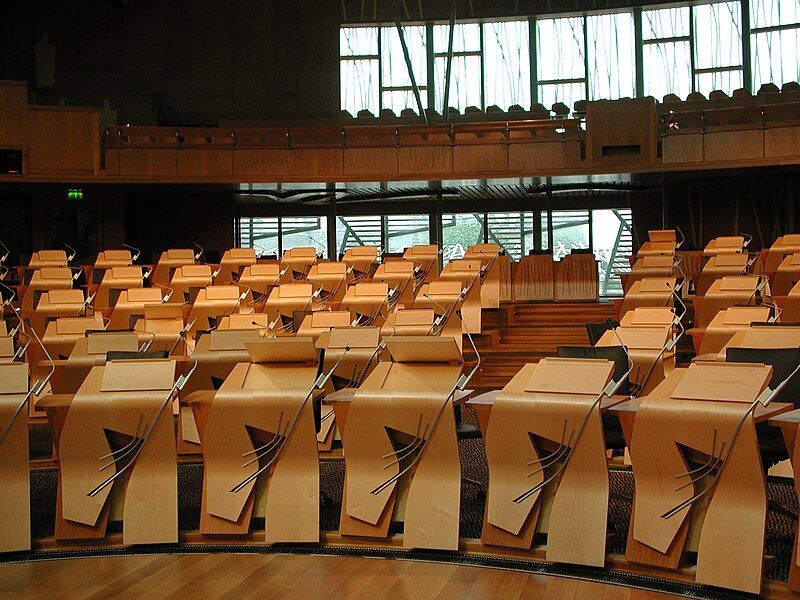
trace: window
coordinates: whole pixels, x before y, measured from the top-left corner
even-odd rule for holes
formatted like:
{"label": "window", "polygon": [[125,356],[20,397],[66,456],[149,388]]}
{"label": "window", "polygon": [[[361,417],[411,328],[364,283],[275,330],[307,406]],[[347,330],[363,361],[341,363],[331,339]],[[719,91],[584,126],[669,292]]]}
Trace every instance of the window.
{"label": "window", "polygon": [[327,257],[327,217],[309,216],[311,217],[281,217],[281,254],[287,250],[296,247],[304,247],[313,246],[323,257]]}
{"label": "window", "polygon": [[[665,8],[653,6],[636,13],[628,11],[510,21],[455,24],[449,104],[462,112],[467,106],[486,107],[496,105],[503,111],[515,104],[527,109],[534,100],[548,108],[560,101],[572,110],[576,101],[633,97],[640,87],[644,95],[661,99],[669,93],[685,99],[693,90],[707,96],[716,89],[729,94],[745,85],[745,66],[751,70],[753,92],[766,83],[782,84],[800,80],[800,0],[704,0]],[[398,114],[405,108],[418,109],[396,27],[390,25],[379,27],[343,27],[340,32],[341,106],[354,114],[364,108],[377,115],[385,107]],[[403,26],[422,105],[434,102],[436,110],[443,113],[450,24]],[[642,47],[637,49],[634,33],[641,18]],[[637,81],[636,51],[641,50],[641,81]],[[749,56],[744,56],[746,45],[742,36],[750,28]],[[749,8],[750,23],[743,23],[743,8]],[[536,57],[535,73],[531,63],[531,55]]]}
{"label": "window", "polygon": [[457,213],[442,215],[443,239],[443,260],[445,264],[452,260],[463,258],[467,248],[475,244],[484,243],[484,215],[480,213]]}
{"label": "window", "polygon": [[774,83],[779,86],[787,82],[800,80],[800,3],[796,0],[750,0],[751,40],[751,59],[753,87],[756,92],[764,83]]}
{"label": "window", "polygon": [[575,102],[586,98],[586,76],[584,22],[584,17],[568,17],[555,19],[536,20],[537,34],[538,96],[540,103],[549,108],[556,102],[562,102],[572,110]]}
{"label": "window", "polygon": [[682,7],[642,11],[644,93],[660,100],[668,93],[673,93],[684,99],[692,90],[692,69],[689,7]]}
{"label": "window", "polygon": [[418,215],[381,215],[337,217],[337,248],[339,256],[349,248],[364,245],[383,247],[385,251],[392,253],[401,252],[408,247],[420,244],[428,244],[430,239],[429,218],[427,214]]}
{"label": "window", "polygon": [[280,255],[279,244],[279,218],[273,218],[248,217],[239,219],[239,246],[247,248],[255,248],[257,252],[265,256],[275,256],[276,258]]}
{"label": "window", "polygon": [[336,231],[337,235],[337,254],[341,257],[348,248],[359,246],[376,246],[380,247],[382,244],[381,229],[381,217],[377,215],[370,216],[361,216],[337,217]]}
{"label": "window", "polygon": [[589,100],[608,99],[616,99],[624,97],[634,97],[636,92],[635,78],[634,23],[632,13],[617,13],[619,14],[592,15],[587,18],[587,43],[589,62]]}
{"label": "window", "polygon": [[[455,24],[453,39],[453,52],[448,103],[461,111],[468,106],[483,107],[483,98],[482,81],[480,75],[481,67],[480,24]],[[433,27],[434,41],[434,64],[436,108],[441,114],[445,111],[444,102],[449,40],[449,25],[437,25]]]}
{"label": "window", "polygon": [[694,64],[695,90],[707,96],[712,90],[721,90],[729,94],[743,86],[741,14],[741,3],[737,1],[698,5],[692,8],[695,46],[694,51]]}
{"label": "window", "polygon": [[322,216],[310,216],[306,217],[243,217],[239,219],[239,243],[241,247],[251,247],[264,256],[280,257],[284,251],[294,247],[303,246],[312,246],[325,257],[327,256],[327,218]]}
{"label": "window", "polygon": [[484,69],[486,106],[496,105],[504,111],[513,105],[518,105],[527,108],[531,103],[529,35],[529,23],[525,21],[508,21],[510,22],[488,23],[484,24]]}
{"label": "window", "polygon": [[384,217],[384,225],[386,245],[386,250],[390,253],[402,252],[407,248],[416,245],[430,244],[430,220],[427,214],[419,215],[390,215]]}
{"label": "window", "polygon": [[[396,27],[381,27],[380,32],[381,54],[381,108],[393,110],[398,116],[403,109],[411,107],[418,112],[417,105],[400,38]],[[423,107],[427,108],[427,42],[425,26],[403,26],[403,32]]]}
{"label": "window", "polygon": [[628,258],[632,253],[632,213],[630,209],[597,209],[592,211],[592,243],[594,254],[598,261],[600,292],[600,296],[622,296],[623,292],[619,274],[631,271]]}
{"label": "window", "polygon": [[572,211],[552,211],[552,222],[553,242],[551,246],[554,260],[560,260],[570,253],[573,249],[586,249],[590,247],[589,210],[576,210]]}
{"label": "window", "polygon": [[505,213],[488,213],[487,219],[488,242],[498,244],[512,260],[519,261],[521,257],[526,255],[533,246],[533,212],[507,212]]}
{"label": "window", "polygon": [[378,84],[379,72],[378,27],[340,28],[340,49],[341,109],[349,111],[355,117],[360,110],[366,109],[377,115],[379,111],[379,88]]}

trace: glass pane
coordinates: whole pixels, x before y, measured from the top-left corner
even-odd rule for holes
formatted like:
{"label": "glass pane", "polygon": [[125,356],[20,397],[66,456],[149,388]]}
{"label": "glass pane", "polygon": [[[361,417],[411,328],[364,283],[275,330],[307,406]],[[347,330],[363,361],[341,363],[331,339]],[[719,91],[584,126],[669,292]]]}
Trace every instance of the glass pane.
{"label": "glass pane", "polygon": [[[392,109],[396,115],[399,115],[403,109],[409,108],[413,109],[415,113],[419,114],[418,106],[413,91],[407,90],[387,91],[383,92],[383,101],[382,105],[384,109]],[[426,88],[420,88],[420,97],[423,107],[427,109],[427,97]]]}
{"label": "glass pane", "polygon": [[526,255],[532,246],[533,222],[533,214],[528,212],[507,212],[503,213],[489,213],[487,217],[488,237],[488,242],[499,244],[514,261],[518,261],[521,257]]}
{"label": "glass pane", "polygon": [[752,36],[751,46],[752,58],[752,73],[754,90],[758,90],[763,83],[774,83],[779,86],[789,81],[800,81],[800,29],[789,30],[759,33]]}
{"label": "glass pane", "polygon": [[531,105],[530,87],[529,25],[527,21],[511,21],[498,23],[488,23],[484,25],[484,66],[486,106],[496,105],[506,111],[509,106],[516,104],[526,108]]}
{"label": "glass pane", "polygon": [[698,5],[694,9],[695,68],[699,69],[730,66],[738,66],[742,64],[741,20],[740,1]]}
{"label": "glass pane", "polygon": [[465,252],[468,247],[478,243],[483,243],[483,213],[466,213],[462,214],[444,214],[442,218],[443,234],[443,263],[456,259],[463,258]]}
{"label": "glass pane", "polygon": [[707,73],[702,73],[695,76],[695,89],[707,97],[712,90],[721,90],[730,95],[735,90],[743,87],[743,75],[741,69],[733,71],[726,71]]}
{"label": "glass pane", "polygon": [[555,102],[562,102],[572,110],[575,102],[586,98],[585,87],[584,83],[567,83],[565,84],[548,84],[539,86],[539,102],[549,109]]}
{"label": "glass pane", "polygon": [[589,215],[588,210],[579,210],[575,211],[552,211],[553,240],[552,249],[554,259],[559,260],[570,253],[572,249],[585,249],[589,247]]}
{"label": "glass pane", "polygon": [[751,27],[756,28],[800,23],[800,2],[797,0],[750,0],[750,13]]}
{"label": "glass pane", "polygon": [[541,242],[539,246],[538,250],[543,250],[549,248],[549,224],[548,215],[547,211],[542,211],[539,213]]}
{"label": "glass pane", "polygon": [[644,94],[661,100],[665,94],[674,93],[684,100],[691,91],[691,63],[689,41],[685,42],[669,42],[654,44],[647,44],[643,46],[644,77]]}
{"label": "glass pane", "polygon": [[587,29],[589,56],[589,100],[635,97],[635,72],[634,25],[632,13],[617,13],[619,14],[593,15],[588,17]]}
{"label": "glass pane", "polygon": [[[401,43],[396,27],[387,26],[381,28],[382,85],[386,87],[405,86],[411,86],[411,81],[406,64]],[[426,34],[424,26],[403,26],[404,37],[408,48],[417,86],[427,86],[427,63]]]}
{"label": "glass pane", "polygon": [[583,17],[570,17],[566,18],[537,20],[537,53],[538,75],[539,80],[553,80],[583,78],[585,75]]}
{"label": "glass pane", "polygon": [[416,245],[430,244],[430,228],[429,216],[426,214],[418,215],[391,215],[386,217],[386,235],[387,251],[390,253],[402,252],[407,248]]}
{"label": "glass pane", "polygon": [[[481,62],[480,56],[454,56],[452,60],[451,71],[450,89],[448,101],[449,105],[463,111],[468,106],[482,107],[480,74]],[[435,77],[436,107],[440,113],[444,114],[444,103],[447,57],[435,57]]]}
{"label": "glass pane", "polygon": [[340,57],[372,55],[377,56],[378,52],[378,27],[345,27],[340,29]]}
{"label": "glass pane", "polygon": [[[455,27],[453,38],[453,52],[472,51],[480,51],[480,26],[474,23],[464,24],[457,23]],[[449,37],[449,25],[435,25],[433,33],[434,35],[434,53],[445,53],[448,51]]]}
{"label": "glass pane", "polygon": [[349,248],[357,246],[381,246],[381,218],[378,214],[369,216],[359,216],[337,217],[336,225],[337,245],[337,255],[341,255]]}
{"label": "glass pane", "polygon": [[322,253],[322,257],[327,257],[327,217],[308,216],[310,217],[281,217],[282,233],[282,250],[285,251],[294,247],[305,247],[312,246],[316,248],[317,253]]}
{"label": "glass pane", "polygon": [[278,218],[257,218],[243,217],[239,219],[239,246],[246,248],[255,248],[257,252],[263,255],[271,255],[278,256]]}
{"label": "glass pane", "polygon": [[646,40],[688,36],[690,32],[689,19],[690,12],[688,7],[680,7],[678,8],[673,8],[643,11],[642,18],[643,39]]}
{"label": "glass pane", "polygon": [[623,292],[618,274],[631,271],[628,258],[632,252],[632,214],[630,209],[603,209],[592,211],[592,233],[594,253],[599,262],[599,272],[600,294],[604,296],[621,296]]}
{"label": "glass pane", "polygon": [[359,60],[344,60],[340,62],[341,109],[349,111],[355,117],[360,110],[370,110],[376,117],[379,113],[379,85],[378,81],[379,63],[378,59],[363,59]]}

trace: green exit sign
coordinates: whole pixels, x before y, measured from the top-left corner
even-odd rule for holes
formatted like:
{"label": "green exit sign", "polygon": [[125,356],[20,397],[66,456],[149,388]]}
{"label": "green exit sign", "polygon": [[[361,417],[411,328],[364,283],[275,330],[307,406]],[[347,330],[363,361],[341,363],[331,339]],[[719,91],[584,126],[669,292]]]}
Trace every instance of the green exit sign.
{"label": "green exit sign", "polygon": [[76,188],[72,188],[68,190],[67,197],[70,200],[83,200],[83,190]]}

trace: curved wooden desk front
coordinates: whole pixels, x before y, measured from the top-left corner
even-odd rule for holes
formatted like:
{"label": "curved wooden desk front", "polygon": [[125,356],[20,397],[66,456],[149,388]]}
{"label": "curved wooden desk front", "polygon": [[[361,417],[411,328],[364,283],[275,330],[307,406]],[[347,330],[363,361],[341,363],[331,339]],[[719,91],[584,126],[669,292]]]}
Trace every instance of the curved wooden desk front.
{"label": "curved wooden desk front", "polygon": [[[250,361],[237,364],[210,402],[202,405],[198,415],[204,460],[203,496],[200,529],[203,534],[247,534],[258,495],[265,517],[265,542],[318,542],[320,537],[319,524],[319,469],[316,434],[310,395],[319,369],[317,351],[310,337],[260,340],[247,343]],[[240,486],[270,462],[274,461],[262,475]]]}
{"label": "curved wooden desk front", "polygon": [[[379,363],[354,394],[343,430],[346,475],[339,532],[344,536],[386,537],[397,503],[405,500],[404,506],[396,507],[404,512],[403,547],[457,550],[459,545],[460,467],[453,406],[450,397],[461,374],[461,355],[452,338],[396,337],[385,340],[394,361]],[[397,479],[401,477],[410,482],[407,493],[399,498],[396,490],[405,484]]]}
{"label": "curved wooden desk front", "polygon": [[10,421],[20,403],[24,400],[29,388],[28,366],[23,363],[0,363],[0,433],[8,429],[4,439],[0,443],[0,504],[3,508],[4,513],[0,523],[0,552],[11,552],[31,550],[30,480],[29,459],[28,424],[26,410],[16,416],[14,422]]}
{"label": "curved wooden desk front", "polygon": [[[676,570],[686,549],[697,551],[696,582],[759,594],[762,583],[763,548],[766,523],[766,489],[755,431],[755,423],[790,409],[792,405],[774,404],[746,413],[752,402],[767,387],[772,371],[770,366],[732,363],[695,363],[687,369],[676,369],[648,397],[615,407],[611,412],[620,415],[626,435],[632,435],[629,447],[635,479],[636,493],[626,555],[629,561]],[[710,494],[697,496],[707,487],[715,470],[720,470],[719,479]],[[684,502],[691,502],[680,510],[676,510]],[[733,439],[741,420],[737,438]]]}
{"label": "curved wooden desk front", "polygon": [[[77,393],[46,396],[37,403],[37,407],[46,411],[59,459],[59,478],[55,536],[57,540],[95,539],[104,537],[108,520],[119,517],[124,521],[123,544],[173,543],[178,541],[177,494],[177,461],[172,411],[160,410],[165,403],[175,375],[175,362],[169,359],[112,361],[92,368]],[[92,497],[88,494],[106,479],[124,468],[128,461],[134,461],[119,481],[105,487]],[[112,515],[113,496],[123,497],[122,514]]]}
{"label": "curved wooden desk front", "polygon": [[599,396],[613,374],[614,366],[612,361],[544,358],[537,364],[528,364],[495,396],[490,419],[484,436],[489,470],[489,484],[482,539],[484,544],[530,549],[535,531],[548,533],[546,560],[598,566],[604,566],[609,486]]}

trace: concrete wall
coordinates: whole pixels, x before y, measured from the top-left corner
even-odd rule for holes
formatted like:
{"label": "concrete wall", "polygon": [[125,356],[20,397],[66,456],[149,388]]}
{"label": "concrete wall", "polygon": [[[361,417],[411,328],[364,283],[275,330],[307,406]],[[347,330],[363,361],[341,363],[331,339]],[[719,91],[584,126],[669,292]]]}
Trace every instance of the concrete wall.
{"label": "concrete wall", "polygon": [[[216,123],[219,119],[291,119],[335,117],[339,112],[338,7],[337,0],[128,0],[127,5],[112,0],[0,0],[0,78],[26,80],[36,103],[102,107],[105,98],[118,113],[117,123],[150,124],[160,121],[172,124]],[[55,86],[39,87],[36,83],[35,47],[45,33],[55,49]]]}

